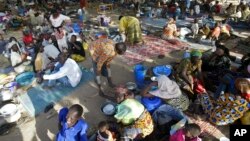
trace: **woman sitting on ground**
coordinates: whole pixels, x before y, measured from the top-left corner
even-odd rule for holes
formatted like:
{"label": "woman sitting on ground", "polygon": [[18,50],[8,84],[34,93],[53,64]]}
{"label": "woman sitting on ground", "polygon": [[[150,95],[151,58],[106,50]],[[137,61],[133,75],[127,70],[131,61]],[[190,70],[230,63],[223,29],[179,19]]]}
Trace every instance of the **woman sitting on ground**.
{"label": "woman sitting on ground", "polygon": [[[190,92],[193,93],[193,91],[195,80],[200,80],[204,85],[203,81],[202,72],[201,73],[202,59],[201,61],[202,53],[199,51],[195,50],[191,52],[191,57],[189,58],[184,58],[177,67],[174,73],[174,76],[177,82],[177,83],[180,87],[181,88]],[[198,79],[196,79],[197,77],[198,75]]]}
{"label": "woman sitting on ground", "polygon": [[81,62],[85,60],[85,52],[81,42],[80,42],[75,39],[77,39],[76,35],[72,35],[70,39],[69,46],[70,51],[71,55],[71,58],[77,62]]}
{"label": "woman sitting on ground", "polygon": [[[144,97],[153,97],[155,96],[161,98],[168,104],[174,107],[183,111],[187,110],[187,109],[189,105],[189,101],[188,97],[184,94],[182,92],[176,82],[171,80],[166,76],[165,75],[161,75],[157,78],[158,80],[151,83],[141,91],[141,95]],[[152,87],[159,87],[155,90],[152,90]]]}
{"label": "woman sitting on ground", "polygon": [[163,30],[162,39],[166,40],[173,39],[178,36],[177,27],[174,19],[172,18],[170,18],[167,24],[164,28]]}
{"label": "woman sitting on ground", "polygon": [[116,98],[116,99],[118,103],[116,114],[114,116],[118,122],[121,122],[123,126],[122,133],[122,138],[125,139],[142,139],[149,135],[153,132],[154,128],[154,126],[152,118],[150,114],[141,103],[134,99],[134,94],[128,90],[128,89],[123,86],[122,86],[115,88]]}
{"label": "woman sitting on ground", "polygon": [[[229,49],[228,49],[224,46],[219,44],[217,45],[216,46],[216,51],[211,54],[208,59],[203,59],[202,70],[203,73],[205,77],[208,82],[212,81],[213,84],[218,85],[218,81],[219,77],[223,75],[225,71],[230,69],[230,65],[231,61],[229,57]],[[209,87],[211,83],[208,83]]]}
{"label": "woman sitting on ground", "polygon": [[214,98],[216,99],[221,95],[227,92],[232,93],[230,94],[235,94],[237,93],[234,83],[235,85],[235,80],[238,78],[244,78],[249,79],[250,77],[250,61],[247,62],[248,65],[244,64],[244,66],[242,70],[238,72],[228,71],[229,72],[224,72],[225,74],[221,80],[220,78],[220,82],[218,87],[215,93],[214,94]]}
{"label": "woman sitting on ground", "polygon": [[220,25],[217,21],[217,23],[216,23],[214,28],[210,33],[210,34],[208,38],[211,40],[218,40],[221,32]]}
{"label": "woman sitting on ground", "polygon": [[249,79],[237,79],[235,85],[235,86],[237,90],[238,91],[236,95],[230,93],[226,93],[219,96],[218,100],[214,100],[206,93],[205,93],[199,96],[200,98],[201,104],[203,108],[205,113],[207,116],[209,121],[216,125],[225,125],[233,123],[238,119],[242,117],[246,111],[248,111],[250,107],[250,103],[246,99],[247,97],[249,101],[250,84]]}
{"label": "woman sitting on ground", "polygon": [[210,31],[210,29],[209,24],[204,24],[206,25],[202,25],[204,26],[200,29],[196,38],[197,43],[198,42],[202,39],[204,39],[208,38]]}

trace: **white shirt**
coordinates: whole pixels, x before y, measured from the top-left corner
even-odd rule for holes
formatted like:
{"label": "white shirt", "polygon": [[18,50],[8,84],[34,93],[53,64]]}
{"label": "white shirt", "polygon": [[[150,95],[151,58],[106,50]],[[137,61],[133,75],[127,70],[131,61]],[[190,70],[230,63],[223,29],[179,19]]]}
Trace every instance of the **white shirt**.
{"label": "white shirt", "polygon": [[[22,62],[22,60],[21,55],[17,52],[12,51],[11,54],[11,56],[10,57],[12,66],[16,66],[15,65]],[[14,67],[15,72],[20,73],[24,72],[25,70],[25,66],[22,64],[16,67]]]}
{"label": "white shirt", "polygon": [[193,34],[198,34],[199,28],[199,27],[198,23],[196,23],[192,24],[192,27],[191,27]]}
{"label": "white shirt", "polygon": [[62,25],[63,21],[68,20],[70,20],[70,17],[60,14],[55,20],[51,14],[50,19],[50,20],[53,27],[58,27]]}
{"label": "white shirt", "polygon": [[60,52],[58,50],[54,45],[50,44],[49,44],[44,47],[43,58],[43,69],[47,68],[45,67],[50,63],[50,59],[49,61],[48,57],[53,57],[51,58],[56,59]]}
{"label": "white shirt", "polygon": [[72,59],[68,58],[64,64],[59,70],[59,71],[53,74],[48,75],[44,75],[43,78],[46,80],[52,80],[61,78],[66,76],[68,79],[72,87],[76,87],[80,81],[82,76],[82,72],[80,68],[76,62]]}

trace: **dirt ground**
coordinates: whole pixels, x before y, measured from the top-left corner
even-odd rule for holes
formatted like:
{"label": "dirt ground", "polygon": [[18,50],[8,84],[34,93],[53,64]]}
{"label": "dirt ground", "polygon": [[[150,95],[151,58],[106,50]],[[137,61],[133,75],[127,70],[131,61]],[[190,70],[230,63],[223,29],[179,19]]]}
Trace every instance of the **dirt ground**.
{"label": "dirt ground", "polygon": [[[93,132],[97,125],[99,121],[110,118],[103,115],[100,109],[103,103],[107,102],[107,99],[103,98],[98,95],[98,91],[94,81],[90,81],[89,83],[85,84],[78,88],[68,96],[65,97],[54,106],[54,109],[47,113],[42,113],[34,118],[23,115],[24,117],[20,123],[14,128],[10,132],[10,133],[4,136],[0,136],[0,141],[47,141],[54,140],[56,135],[58,131],[57,126],[58,121],[57,118],[57,113],[62,107],[69,106],[73,104],[81,104],[84,108],[84,117],[89,125],[89,132]],[[113,80],[115,84],[123,84],[130,81],[134,81],[133,74],[133,67],[127,65],[120,60],[122,59],[118,57],[111,63],[112,74]],[[167,54],[163,59],[154,58],[154,62],[150,63],[146,62],[145,65],[150,66],[161,64],[168,64],[171,62],[177,61],[182,55],[181,51],[178,51]],[[90,69],[92,67],[91,62],[89,57],[87,57],[87,60],[80,64],[83,66]],[[103,77],[103,84],[105,87],[106,94],[113,95],[108,93],[109,89],[106,81]],[[8,33],[8,38],[12,35],[16,35],[21,36],[21,31],[13,32]]]}

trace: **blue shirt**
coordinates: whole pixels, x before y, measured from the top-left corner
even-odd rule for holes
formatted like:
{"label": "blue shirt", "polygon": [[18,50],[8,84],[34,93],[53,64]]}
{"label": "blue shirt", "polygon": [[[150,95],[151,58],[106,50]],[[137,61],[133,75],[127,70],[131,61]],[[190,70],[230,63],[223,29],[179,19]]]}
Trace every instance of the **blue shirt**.
{"label": "blue shirt", "polygon": [[86,133],[88,126],[86,122],[82,119],[79,119],[76,124],[72,127],[68,128],[67,121],[66,117],[69,110],[67,109],[69,108],[64,108],[60,110],[59,115],[59,122],[61,123],[62,127],[62,128],[57,135],[57,140],[55,141],[88,141]]}

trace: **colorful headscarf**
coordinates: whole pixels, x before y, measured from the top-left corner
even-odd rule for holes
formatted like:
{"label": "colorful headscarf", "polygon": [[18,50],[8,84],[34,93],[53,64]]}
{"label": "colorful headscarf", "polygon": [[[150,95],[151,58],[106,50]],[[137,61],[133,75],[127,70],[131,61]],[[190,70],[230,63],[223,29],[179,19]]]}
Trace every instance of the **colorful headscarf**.
{"label": "colorful headscarf", "polygon": [[201,52],[197,50],[193,50],[191,53],[191,56],[194,57],[202,57],[202,53]]}

